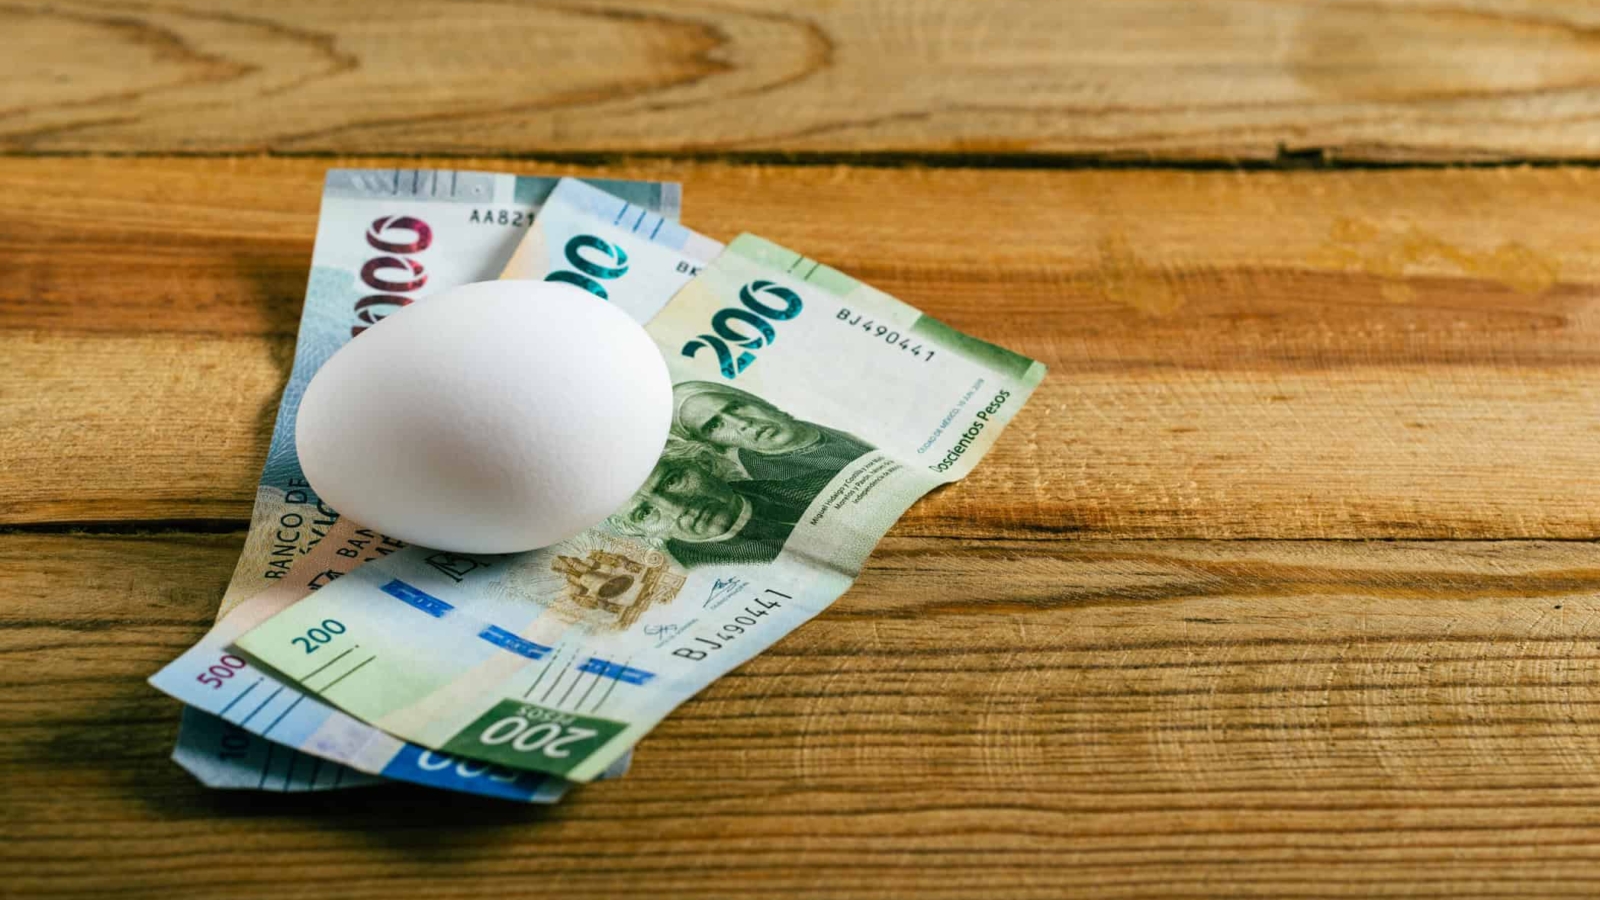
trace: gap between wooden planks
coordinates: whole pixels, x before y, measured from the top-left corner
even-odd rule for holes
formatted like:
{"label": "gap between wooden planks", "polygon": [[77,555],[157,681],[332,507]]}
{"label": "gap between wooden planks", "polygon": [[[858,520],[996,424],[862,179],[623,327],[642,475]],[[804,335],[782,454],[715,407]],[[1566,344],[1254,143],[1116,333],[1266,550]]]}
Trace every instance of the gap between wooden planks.
{"label": "gap between wooden planks", "polygon": [[0,57],[0,149],[15,152],[257,152],[793,154],[1047,155],[1233,162],[1312,148],[1342,159],[1454,161],[1517,158],[1597,158],[1597,13],[1586,3],[1482,0],[1468,4],[1222,0],[1031,2],[1027,0],[852,0],[753,0],[706,5],[657,0],[559,4],[449,3],[195,2],[111,6],[79,0],[24,0],[0,9],[9,52]]}
{"label": "gap between wooden planks", "polygon": [[[439,165],[683,180],[686,223],[721,239],[751,229],[858,275],[959,328],[1047,362],[1051,374],[983,466],[967,481],[919,503],[901,523],[899,534],[1173,538],[1594,538],[1600,531],[1600,241],[1600,172],[1580,169],[1295,173],[1076,172],[643,163],[606,169],[464,159]],[[333,165],[394,165],[394,159],[7,159],[0,162],[1,239],[7,268],[0,299],[0,524],[246,520],[285,376],[311,252],[322,172]]]}
{"label": "gap between wooden planks", "polygon": [[1384,542],[980,541],[890,536],[855,587],[825,613],[690,701],[643,742],[626,779],[584,787],[552,810],[533,810],[399,786],[321,798],[207,792],[168,761],[178,706],[142,681],[207,627],[243,535],[0,535],[0,654],[9,661],[0,702],[0,871],[15,896],[299,896],[338,883],[341,897],[479,897],[488,882],[512,896],[612,897],[648,882],[652,896],[736,897],[778,890],[837,897],[1426,896],[1592,896],[1600,887],[1600,643],[1600,545],[1570,542]]}

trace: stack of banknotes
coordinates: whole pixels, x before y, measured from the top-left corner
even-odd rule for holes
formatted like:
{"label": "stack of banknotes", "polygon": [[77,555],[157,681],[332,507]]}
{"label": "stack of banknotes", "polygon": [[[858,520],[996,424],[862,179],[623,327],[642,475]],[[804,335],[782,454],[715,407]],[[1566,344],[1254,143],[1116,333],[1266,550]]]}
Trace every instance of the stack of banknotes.
{"label": "stack of banknotes", "polygon": [[[751,234],[724,244],[677,224],[682,190],[672,183],[565,179],[435,170],[335,170],[328,172],[293,368],[283,395],[244,550],[209,634],[150,680],[186,705],[173,759],[209,787],[279,791],[327,790],[394,780],[529,803],[554,803],[574,784],[624,774],[635,744],[679,704],[826,608],[849,588],[878,539],[925,492],[963,477],[978,463],[1045,374],[1042,364],[956,331],[844,273]],[[622,308],[645,326],[666,359],[675,388],[672,431],[659,464],[630,501],[599,526],[549,548],[514,555],[476,556],[410,547],[341,517],[318,499],[299,469],[293,427],[305,384],[338,348],[395,310],[453,286],[496,278],[564,280]]]}

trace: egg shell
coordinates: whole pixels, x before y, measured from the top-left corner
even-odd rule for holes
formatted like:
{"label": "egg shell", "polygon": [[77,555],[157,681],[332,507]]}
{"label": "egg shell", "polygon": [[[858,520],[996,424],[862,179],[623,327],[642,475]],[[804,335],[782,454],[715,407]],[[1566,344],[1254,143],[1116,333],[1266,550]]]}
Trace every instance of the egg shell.
{"label": "egg shell", "polygon": [[665,362],[644,329],[616,307],[572,285],[535,281],[499,281],[470,284],[436,295],[393,313],[339,349],[310,380],[295,422],[297,450],[306,480],[328,505],[369,528],[423,546],[461,552],[490,553],[518,552],[550,545],[591,527],[622,506],[650,474],[665,445],[671,418],[671,385]]}

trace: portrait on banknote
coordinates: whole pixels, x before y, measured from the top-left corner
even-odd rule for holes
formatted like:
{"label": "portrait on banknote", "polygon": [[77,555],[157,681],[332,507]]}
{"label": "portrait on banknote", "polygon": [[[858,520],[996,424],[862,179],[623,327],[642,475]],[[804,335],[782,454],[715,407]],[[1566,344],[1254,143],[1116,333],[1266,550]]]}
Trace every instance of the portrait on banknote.
{"label": "portrait on banknote", "polygon": [[635,496],[607,522],[618,531],[660,548],[686,569],[713,564],[761,564],[773,561],[810,504],[846,465],[875,449],[850,433],[794,417],[764,399],[732,386],[705,381],[686,381],[675,386],[672,432],[661,460]]}

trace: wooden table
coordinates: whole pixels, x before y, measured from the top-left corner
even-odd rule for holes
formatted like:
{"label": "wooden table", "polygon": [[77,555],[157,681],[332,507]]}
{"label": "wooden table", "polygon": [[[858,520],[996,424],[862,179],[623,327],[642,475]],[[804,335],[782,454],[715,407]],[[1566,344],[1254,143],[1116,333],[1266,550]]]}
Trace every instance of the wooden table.
{"label": "wooden table", "polygon": [[[422,897],[806,896],[881,897],[1593,895],[1600,889],[1600,205],[1600,15],[1575,3],[1031,2],[1019,0],[480,3],[19,3],[0,5],[0,581],[0,893],[17,896]],[[238,552],[288,367],[326,167],[417,165],[681,179],[687,224],[723,239],[747,228],[835,264],[963,329],[1047,362],[1052,373],[977,474],[920,502],[884,541],[858,584],[827,613],[688,703],[640,746],[632,774],[539,810],[402,787],[314,796],[209,793],[168,761],[178,708],[143,679],[205,632]]]}

